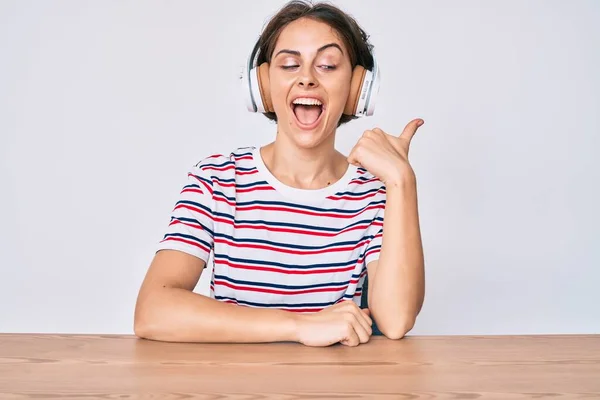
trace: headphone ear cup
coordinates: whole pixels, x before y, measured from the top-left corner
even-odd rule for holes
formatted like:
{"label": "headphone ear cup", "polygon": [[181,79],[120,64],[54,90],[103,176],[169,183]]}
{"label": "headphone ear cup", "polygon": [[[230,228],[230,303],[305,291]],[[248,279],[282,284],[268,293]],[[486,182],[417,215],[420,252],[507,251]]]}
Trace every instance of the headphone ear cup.
{"label": "headphone ear cup", "polygon": [[356,114],[357,110],[358,103],[363,84],[364,84],[364,78],[366,73],[366,69],[362,66],[358,65],[354,68],[352,76],[349,96],[345,105],[343,113],[344,114],[352,116]]}
{"label": "headphone ear cup", "polygon": [[269,64],[265,62],[258,67],[257,73],[260,93],[264,108],[265,112],[274,112],[271,96],[270,90],[269,69]]}

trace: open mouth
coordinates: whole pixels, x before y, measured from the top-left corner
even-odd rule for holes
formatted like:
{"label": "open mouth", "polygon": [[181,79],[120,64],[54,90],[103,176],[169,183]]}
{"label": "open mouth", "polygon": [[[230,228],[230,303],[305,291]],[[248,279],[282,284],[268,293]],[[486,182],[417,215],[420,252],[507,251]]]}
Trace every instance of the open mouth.
{"label": "open mouth", "polygon": [[321,101],[314,99],[296,99],[291,105],[291,107],[297,123],[302,129],[312,129],[318,125],[324,112],[325,107]]}

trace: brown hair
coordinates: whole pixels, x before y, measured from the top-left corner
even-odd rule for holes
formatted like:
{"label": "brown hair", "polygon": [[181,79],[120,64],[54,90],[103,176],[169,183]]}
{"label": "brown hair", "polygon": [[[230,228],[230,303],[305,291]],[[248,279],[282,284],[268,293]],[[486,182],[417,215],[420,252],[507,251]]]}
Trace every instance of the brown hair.
{"label": "brown hair", "polygon": [[[290,23],[301,18],[308,18],[328,24],[340,35],[349,53],[352,70],[358,64],[370,70],[373,68],[373,57],[372,53],[373,45],[368,42],[369,37],[366,33],[358,24],[355,19],[334,5],[322,2],[314,4],[304,0],[291,0],[273,16],[264,29],[256,44],[259,51],[256,64],[260,65],[264,62],[270,63],[277,40],[282,30]],[[358,117],[342,114],[338,126]],[[277,121],[276,113],[268,112],[263,114],[271,120]]]}

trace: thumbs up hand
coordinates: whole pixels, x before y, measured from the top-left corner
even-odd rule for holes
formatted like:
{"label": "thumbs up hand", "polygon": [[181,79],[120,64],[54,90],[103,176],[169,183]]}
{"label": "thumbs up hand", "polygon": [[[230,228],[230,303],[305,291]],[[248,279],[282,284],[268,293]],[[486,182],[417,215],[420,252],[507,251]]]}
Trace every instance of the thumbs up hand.
{"label": "thumbs up hand", "polygon": [[387,186],[400,184],[407,181],[415,179],[414,172],[408,160],[409,149],[411,141],[417,130],[424,122],[422,119],[414,119],[407,124],[402,133],[398,136],[388,134],[379,128],[375,128],[371,130],[366,130],[351,151],[347,159],[349,163],[364,168],[377,177]]}

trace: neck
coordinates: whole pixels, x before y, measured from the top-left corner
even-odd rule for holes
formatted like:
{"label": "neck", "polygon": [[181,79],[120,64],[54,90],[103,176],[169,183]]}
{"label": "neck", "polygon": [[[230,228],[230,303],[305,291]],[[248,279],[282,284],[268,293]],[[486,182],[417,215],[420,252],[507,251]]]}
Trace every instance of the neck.
{"label": "neck", "polygon": [[301,148],[288,139],[287,135],[278,133],[275,141],[261,148],[261,153],[264,163],[273,175],[281,182],[289,186],[302,189],[319,189],[324,188],[342,178],[348,167],[347,158],[337,151],[334,146],[334,135],[328,135],[327,140],[313,148]]}

